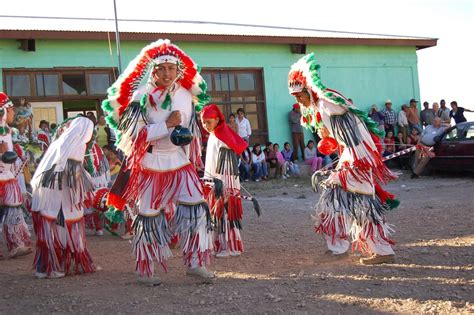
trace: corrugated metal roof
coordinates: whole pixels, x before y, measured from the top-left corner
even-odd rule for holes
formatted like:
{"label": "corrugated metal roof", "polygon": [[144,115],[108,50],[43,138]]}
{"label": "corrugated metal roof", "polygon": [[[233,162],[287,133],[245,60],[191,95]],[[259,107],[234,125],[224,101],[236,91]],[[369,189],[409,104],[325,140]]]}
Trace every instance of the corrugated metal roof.
{"label": "corrugated metal roof", "polygon": [[[409,40],[433,40],[433,38],[393,35],[361,33],[286,27],[254,25],[231,23],[196,21],[179,21],[119,19],[119,32],[132,33],[182,34],[237,36],[289,37],[298,38],[335,38],[368,39]],[[115,32],[115,24],[113,19],[83,18],[53,17],[18,17],[4,16],[0,15],[0,30],[7,31],[32,31],[75,32]]]}

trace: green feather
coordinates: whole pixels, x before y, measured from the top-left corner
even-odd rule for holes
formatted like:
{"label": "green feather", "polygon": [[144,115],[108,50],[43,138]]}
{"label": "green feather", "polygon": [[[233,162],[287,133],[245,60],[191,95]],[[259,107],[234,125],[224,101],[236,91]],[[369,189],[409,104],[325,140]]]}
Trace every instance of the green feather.
{"label": "green feather", "polygon": [[161,106],[162,109],[167,110],[167,109],[170,110],[171,108],[171,97],[168,92],[167,94],[164,101],[163,102]]}
{"label": "green feather", "polygon": [[385,203],[391,208],[389,209],[394,209],[398,207],[400,203],[401,202],[397,199],[387,199]]}

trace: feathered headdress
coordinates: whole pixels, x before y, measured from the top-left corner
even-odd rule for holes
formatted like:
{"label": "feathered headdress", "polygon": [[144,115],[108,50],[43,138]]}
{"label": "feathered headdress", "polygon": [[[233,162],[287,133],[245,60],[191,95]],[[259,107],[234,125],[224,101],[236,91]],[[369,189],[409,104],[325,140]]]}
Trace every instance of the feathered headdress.
{"label": "feathered headdress", "polygon": [[[338,105],[343,106],[356,115],[366,124],[371,133],[376,135],[383,136],[383,131],[378,130],[378,125],[364,112],[353,106],[348,99],[338,92],[328,88],[322,84],[319,74],[320,65],[316,61],[314,53],[311,53],[299,59],[296,63],[292,65],[288,78],[289,93],[292,94],[298,93],[303,91],[307,91],[313,103],[321,99]],[[321,127],[321,119],[317,112],[316,114],[312,107],[306,108],[303,105],[301,108],[303,125],[311,129]]]}
{"label": "feathered headdress", "polygon": [[13,102],[9,99],[8,95],[2,92],[0,92],[0,135],[4,135],[8,133],[10,130],[6,122],[7,116],[7,109],[14,106]]}
{"label": "feathered headdress", "polygon": [[[131,102],[134,92],[146,84],[152,75],[153,67],[157,64],[164,62],[170,62],[178,64],[178,74],[177,81],[181,86],[190,91],[193,96],[193,102],[198,113],[207,102],[209,98],[206,93],[207,89],[206,83],[199,73],[200,69],[192,59],[179,48],[168,40],[161,39],[143,48],[139,54],[129,64],[123,73],[113,85],[108,90],[108,98],[102,102],[102,107],[104,111],[108,113],[106,118],[108,125],[117,131],[117,138],[119,138],[124,131],[120,125],[121,119]],[[142,107],[149,95],[144,95],[141,100]],[[163,58],[167,60],[163,62]]]}

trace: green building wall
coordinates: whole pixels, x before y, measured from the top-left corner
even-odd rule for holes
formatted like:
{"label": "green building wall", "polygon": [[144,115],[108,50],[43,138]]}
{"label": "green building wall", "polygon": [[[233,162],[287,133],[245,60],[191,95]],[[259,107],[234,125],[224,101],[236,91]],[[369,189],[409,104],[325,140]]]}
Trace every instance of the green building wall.
{"label": "green building wall", "polygon": [[[391,99],[396,111],[411,98],[419,99],[419,90],[416,47],[380,46],[328,46],[308,45],[307,52],[314,52],[321,66],[320,74],[325,85],[340,92],[352,100],[359,108],[368,110],[372,104],[377,104],[381,110],[386,99]],[[287,114],[295,100],[288,94],[287,83],[287,76],[290,66],[303,55],[291,54],[289,45],[267,44],[201,43],[185,42],[177,44],[190,55],[202,67],[226,68],[233,67],[244,67],[259,68],[263,70],[269,137],[271,141],[282,143],[291,139],[290,129],[287,120]],[[114,41],[112,45],[113,57],[109,52],[108,41],[44,40],[36,40],[36,52],[26,52],[18,49],[18,42],[14,40],[0,40],[0,77],[3,77],[2,68],[27,68],[78,67],[117,67],[117,61]],[[121,42],[123,68],[148,42],[132,42]],[[2,81],[0,79],[0,90],[3,90]],[[305,139],[311,139],[309,132]]]}

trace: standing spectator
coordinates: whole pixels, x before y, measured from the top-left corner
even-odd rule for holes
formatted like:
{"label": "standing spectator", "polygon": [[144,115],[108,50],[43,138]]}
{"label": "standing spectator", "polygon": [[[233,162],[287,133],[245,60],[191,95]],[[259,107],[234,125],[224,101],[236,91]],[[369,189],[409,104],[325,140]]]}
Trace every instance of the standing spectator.
{"label": "standing spectator", "polygon": [[243,138],[247,143],[249,143],[249,139],[251,135],[252,132],[251,127],[249,120],[245,117],[245,113],[242,107],[237,110],[238,119],[237,117],[238,131],[239,136]]}
{"label": "standing spectator", "polygon": [[96,127],[97,133],[97,137],[96,141],[98,145],[102,148],[103,146],[108,145],[114,146],[115,139],[115,135],[107,125],[105,120],[105,116],[100,114],[99,118],[98,123]]}
{"label": "standing spectator", "polygon": [[414,129],[413,128],[417,129],[420,134],[422,130],[422,129],[420,125],[420,119],[418,113],[417,102],[415,99],[411,99],[409,107],[407,113],[407,117],[410,129]]}
{"label": "standing spectator", "polygon": [[311,165],[311,169],[312,173],[313,173],[320,169],[322,166],[323,159],[322,158],[317,156],[317,152],[313,140],[309,140],[306,147],[304,151],[304,160],[306,164]]}
{"label": "standing spectator", "polygon": [[265,155],[261,148],[260,144],[256,143],[253,147],[252,154],[252,164],[253,174],[252,179],[257,182],[259,182],[261,178],[266,179],[268,178],[268,175],[267,164],[265,160]]}
{"label": "standing spectator", "polygon": [[235,115],[232,112],[228,117],[228,122],[227,124],[237,135],[239,130],[238,124],[237,124]]}
{"label": "standing spectator", "polygon": [[408,109],[408,106],[405,104],[404,103],[401,107],[401,109],[398,115],[398,120],[399,132],[401,132],[403,137],[404,142],[406,142],[408,133],[409,125],[406,113],[407,113]]}
{"label": "standing spectator", "polygon": [[397,117],[395,112],[392,108],[392,104],[391,100],[387,100],[385,103],[385,109],[381,112],[384,116],[384,122],[385,132],[392,131],[393,133],[394,129],[395,124],[396,126],[397,121]]}
{"label": "standing spectator", "polygon": [[378,108],[376,104],[373,104],[370,111],[369,116],[370,118],[378,124],[378,129],[382,131],[384,131],[384,116],[382,113],[378,111]]}
{"label": "standing spectator", "polygon": [[284,179],[285,179],[290,176],[288,175],[287,174],[287,163],[283,155],[279,150],[279,144],[275,143],[273,147],[273,151],[275,154],[277,161],[277,169],[275,173],[275,179],[279,176]]}
{"label": "standing spectator", "polygon": [[441,123],[443,125],[441,126],[450,127],[451,124],[450,111],[446,106],[446,103],[444,99],[443,98],[440,102],[440,107],[442,115],[438,117],[442,118],[441,119]]}
{"label": "standing spectator", "polygon": [[248,146],[241,155],[240,158],[239,170],[240,176],[240,180],[243,181],[248,182],[250,178],[250,171],[252,167],[252,152],[251,152],[249,147]]}
{"label": "standing spectator", "polygon": [[437,102],[434,102],[433,105],[433,110],[435,118],[437,117],[440,118],[442,126],[446,127],[450,127],[450,120],[449,111],[442,110]]}
{"label": "standing spectator", "polygon": [[383,156],[387,156],[391,154],[395,153],[395,140],[393,136],[393,132],[392,131],[388,131],[384,140],[384,145],[385,149],[383,155]]}
{"label": "standing spectator", "polygon": [[432,122],[434,118],[434,110],[429,108],[429,103],[425,101],[423,104],[424,108],[425,109],[421,111],[420,116],[421,123],[423,127],[425,127],[432,124]]}
{"label": "standing spectator", "polygon": [[410,178],[418,178],[420,174],[421,174],[431,158],[434,157],[434,153],[429,151],[430,147],[434,146],[436,142],[435,138],[442,135],[445,129],[441,124],[441,120],[439,117],[435,117],[433,121],[433,125],[427,126],[423,131],[420,137],[418,144],[421,144],[421,149],[417,149],[415,153],[415,161],[413,173]]}
{"label": "standing spectator", "polygon": [[450,112],[450,117],[454,119],[456,124],[462,123],[467,121],[464,115],[464,112],[474,112],[474,111],[467,109],[466,109],[462,107],[458,107],[457,103],[456,101],[452,101],[450,104],[452,108],[452,109]]}
{"label": "standing spectator", "polygon": [[300,171],[298,165],[294,163],[293,156],[293,150],[291,150],[290,143],[286,142],[284,144],[284,150],[281,151],[281,152],[287,163],[289,172],[292,175],[299,175],[300,173]]}
{"label": "standing spectator", "polygon": [[303,159],[304,157],[304,151],[305,149],[303,128],[300,121],[301,119],[301,114],[300,107],[299,103],[293,104],[293,109],[289,112],[288,117],[291,129],[293,146],[294,151],[293,152],[293,160],[296,161],[298,160],[298,147],[300,148]]}

